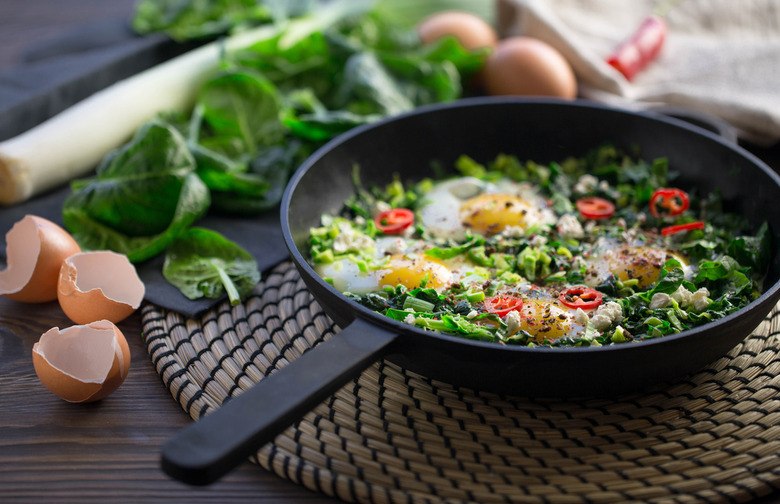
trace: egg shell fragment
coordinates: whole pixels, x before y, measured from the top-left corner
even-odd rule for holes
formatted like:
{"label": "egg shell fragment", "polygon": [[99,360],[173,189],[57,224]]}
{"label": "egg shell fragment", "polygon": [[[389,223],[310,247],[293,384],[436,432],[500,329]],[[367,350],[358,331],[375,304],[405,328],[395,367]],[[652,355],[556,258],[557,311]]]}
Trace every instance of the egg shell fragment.
{"label": "egg shell fragment", "polygon": [[6,234],[6,246],[7,266],[5,270],[0,271],[0,294],[15,301],[33,303],[42,303],[57,299],[57,287],[59,271],[64,260],[74,254],[81,252],[81,248],[71,235],[61,227],[48,219],[28,214],[18,221],[14,225]]}
{"label": "egg shell fragment", "polygon": [[471,50],[486,48],[492,48],[496,44],[498,37],[493,27],[486,21],[477,15],[463,11],[450,10],[433,14],[420,22],[417,28],[418,35],[424,44],[428,44],[446,36],[451,36],[457,39],[464,48]]}
{"label": "egg shell fragment", "polygon": [[145,294],[145,286],[140,279],[134,266],[125,255],[106,250],[77,253],[66,259],[62,264],[59,275],[57,296],[61,307],[67,316],[77,324],[85,324],[104,319],[117,323],[131,315],[140,306]]}
{"label": "egg shell fragment", "polygon": [[44,386],[58,397],[72,403],[93,402],[104,398],[119,388],[127,376],[130,368],[131,357],[129,347],[123,333],[111,322],[106,319],[85,325],[76,325],[61,330],[56,327],[45,332],[33,347],[32,354],[33,364],[37,375]]}
{"label": "egg shell fragment", "polygon": [[575,75],[569,63],[558,50],[541,40],[520,36],[515,36],[501,40],[486,61],[482,74],[485,89],[489,95],[515,95],[548,96],[570,99],[576,98],[577,92],[577,83]]}

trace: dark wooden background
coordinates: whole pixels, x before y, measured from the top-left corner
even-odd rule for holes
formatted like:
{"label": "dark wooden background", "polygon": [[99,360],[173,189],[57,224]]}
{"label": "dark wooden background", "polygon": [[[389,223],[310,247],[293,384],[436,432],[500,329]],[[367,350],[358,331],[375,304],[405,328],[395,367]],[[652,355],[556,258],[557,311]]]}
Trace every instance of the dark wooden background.
{"label": "dark wooden background", "polygon": [[135,0],[0,0],[0,70],[23,61],[24,53],[30,48],[93,23],[111,19],[129,19],[134,9]]}

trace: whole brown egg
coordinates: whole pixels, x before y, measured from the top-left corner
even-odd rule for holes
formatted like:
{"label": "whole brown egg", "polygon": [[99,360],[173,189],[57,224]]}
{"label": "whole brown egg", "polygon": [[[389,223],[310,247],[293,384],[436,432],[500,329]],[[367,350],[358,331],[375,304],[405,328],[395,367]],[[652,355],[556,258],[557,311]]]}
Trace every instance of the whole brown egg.
{"label": "whole brown egg", "polygon": [[572,99],[577,96],[577,83],[575,75],[570,65],[560,52],[544,41],[528,37],[515,36],[500,40],[487,60],[482,73],[483,84],[486,92],[491,95],[531,95],[548,96]]}
{"label": "whole brown egg", "polygon": [[420,22],[417,28],[418,35],[423,43],[427,44],[446,36],[451,36],[457,39],[464,48],[471,50],[493,47],[497,41],[497,34],[489,23],[477,15],[463,11],[450,10],[433,14]]}

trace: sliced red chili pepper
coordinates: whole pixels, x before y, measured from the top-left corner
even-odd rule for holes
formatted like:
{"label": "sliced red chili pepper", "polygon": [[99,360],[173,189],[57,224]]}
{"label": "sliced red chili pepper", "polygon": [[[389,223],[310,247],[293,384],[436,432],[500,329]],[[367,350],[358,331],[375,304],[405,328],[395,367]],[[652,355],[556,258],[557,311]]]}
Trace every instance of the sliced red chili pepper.
{"label": "sliced red chili pepper", "polygon": [[375,217],[375,223],[380,230],[387,234],[398,234],[411,225],[414,221],[414,215],[412,211],[405,208],[394,208],[382,212]]}
{"label": "sliced red chili pepper", "polygon": [[523,306],[523,302],[522,298],[513,295],[501,294],[503,295],[498,295],[485,299],[484,303],[484,307],[487,312],[496,314],[501,317],[506,316],[509,312],[517,310],[517,311],[521,310]]}
{"label": "sliced red chili pepper", "polygon": [[688,194],[683,190],[675,188],[660,188],[653,193],[649,202],[650,213],[657,218],[665,216],[674,216],[679,215],[689,208],[690,202]]}
{"label": "sliced red chili pepper", "polygon": [[621,72],[629,80],[646,67],[657,57],[664,43],[668,29],[667,24],[663,18],[657,15],[652,15],[645,18],[633,35],[619,45],[611,55],[607,57],[606,62]]}
{"label": "sliced red chili pepper", "polygon": [[597,197],[588,197],[577,200],[575,204],[580,213],[584,218],[591,219],[604,219],[613,216],[615,211],[615,205],[611,202],[605,199]]}
{"label": "sliced red chili pepper", "polygon": [[568,288],[559,294],[559,300],[562,304],[570,308],[580,308],[584,310],[594,309],[601,305],[603,300],[602,293],[592,288],[581,286],[574,286]]}
{"label": "sliced red chili pepper", "polygon": [[680,232],[704,228],[704,222],[700,221],[695,221],[695,222],[665,227],[661,229],[661,234],[665,236],[672,235]]}

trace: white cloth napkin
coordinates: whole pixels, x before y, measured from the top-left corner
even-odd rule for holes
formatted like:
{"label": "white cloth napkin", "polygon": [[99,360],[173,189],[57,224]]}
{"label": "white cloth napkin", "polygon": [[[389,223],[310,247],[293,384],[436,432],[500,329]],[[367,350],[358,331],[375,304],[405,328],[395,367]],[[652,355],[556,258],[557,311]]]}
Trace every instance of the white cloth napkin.
{"label": "white cloth napkin", "polygon": [[681,0],[665,15],[669,28],[664,46],[658,58],[630,82],[604,61],[615,47],[633,33],[658,2],[651,0],[497,0],[496,21],[501,36],[524,35],[542,39],[557,48],[570,62],[577,76],[581,97],[624,106],[640,108],[655,105],[683,107],[718,117],[732,125],[742,138],[763,145],[771,145],[780,139],[780,0]]}

